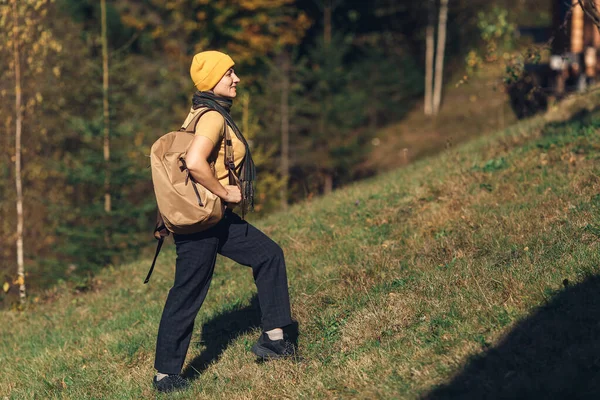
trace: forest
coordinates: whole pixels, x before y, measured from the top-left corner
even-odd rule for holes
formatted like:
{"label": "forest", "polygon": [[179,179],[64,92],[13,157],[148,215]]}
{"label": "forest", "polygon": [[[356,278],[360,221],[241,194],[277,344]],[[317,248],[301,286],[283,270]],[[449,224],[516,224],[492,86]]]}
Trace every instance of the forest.
{"label": "forest", "polygon": [[[330,192],[386,169],[371,154],[380,143],[379,131],[402,121],[409,111],[423,108],[423,95],[433,108],[423,110],[434,123],[439,108],[461,108],[461,104],[444,104],[441,88],[458,84],[480,60],[476,54],[498,52],[514,50],[516,25],[547,26],[552,16],[546,1],[510,0],[491,2],[480,0],[426,1],[356,0],[7,0],[0,2],[0,125],[0,221],[5,244],[1,247],[2,305],[10,305],[26,289],[34,294],[66,279],[81,287],[100,269],[134,259],[153,247],[152,230],[156,213],[149,166],[149,147],[160,135],[179,128],[189,110],[194,89],[188,70],[193,54],[210,48],[231,54],[242,83],[232,111],[244,135],[249,139],[258,171],[256,211],[251,220]],[[432,45],[437,42],[435,88],[428,87],[433,80]]]}

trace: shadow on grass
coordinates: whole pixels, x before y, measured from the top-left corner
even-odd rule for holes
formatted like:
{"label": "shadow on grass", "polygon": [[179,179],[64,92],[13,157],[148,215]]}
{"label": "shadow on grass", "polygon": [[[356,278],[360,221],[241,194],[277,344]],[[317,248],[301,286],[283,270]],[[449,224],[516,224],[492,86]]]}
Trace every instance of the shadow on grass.
{"label": "shadow on grass", "polygon": [[[260,327],[261,317],[260,308],[257,295],[254,295],[247,306],[224,311],[202,325],[201,341],[197,344],[205,346],[205,350],[190,362],[183,371],[182,375],[189,379],[195,379],[210,366],[213,362],[217,361],[233,340]],[[289,339],[293,343],[297,346],[298,336],[298,325],[295,321],[290,325],[283,328]],[[254,339],[258,340],[258,336]]]}
{"label": "shadow on grass", "polygon": [[600,399],[600,277],[594,276],[577,285],[567,287],[549,300],[547,304],[537,309],[528,317],[516,325],[498,345],[471,359],[461,372],[450,382],[435,389],[422,398],[428,400],[443,399]]}

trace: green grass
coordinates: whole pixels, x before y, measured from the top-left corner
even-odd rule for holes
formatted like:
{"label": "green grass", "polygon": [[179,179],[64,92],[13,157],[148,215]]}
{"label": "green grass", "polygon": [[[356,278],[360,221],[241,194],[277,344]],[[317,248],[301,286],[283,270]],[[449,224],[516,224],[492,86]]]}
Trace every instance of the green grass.
{"label": "green grass", "polygon": [[[249,350],[258,333],[255,291],[250,270],[220,258],[208,297],[198,317],[188,359],[200,371],[190,391],[169,397],[232,399],[271,398],[317,399],[342,398],[483,398],[481,393],[503,393],[507,399],[528,392],[574,393],[582,387],[579,398],[595,398],[600,392],[582,380],[596,375],[597,363],[577,363],[579,353],[600,358],[598,347],[591,339],[597,332],[598,302],[589,288],[600,268],[600,111],[584,111],[576,115],[539,117],[409,166],[354,185],[257,222],[258,226],[281,244],[286,254],[293,312],[300,328],[299,345],[304,360],[257,363]],[[0,347],[0,399],[134,399],[155,397],[150,385],[157,328],[164,301],[174,275],[174,248],[166,245],[149,286],[142,283],[150,263],[148,259],[111,269],[94,278],[84,294],[64,283],[46,294],[47,299],[21,312],[3,311]],[[571,105],[575,112],[583,106]]]}

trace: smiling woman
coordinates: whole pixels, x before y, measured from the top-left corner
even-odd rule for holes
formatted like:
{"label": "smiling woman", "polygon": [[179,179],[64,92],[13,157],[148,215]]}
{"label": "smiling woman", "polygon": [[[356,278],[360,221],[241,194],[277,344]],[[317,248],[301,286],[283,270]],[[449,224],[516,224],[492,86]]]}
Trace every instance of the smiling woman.
{"label": "smiling woman", "polygon": [[[184,162],[193,180],[220,198],[226,205],[224,216],[217,224],[199,232],[182,234],[173,232],[177,255],[174,286],[169,291],[159,327],[156,350],[155,367],[158,372],[153,381],[154,386],[158,391],[167,392],[184,388],[190,384],[180,374],[190,342],[195,318],[206,296],[214,269],[217,254],[223,255],[241,264],[252,268],[262,315],[263,334],[252,348],[253,353],[264,360],[294,356],[295,350],[293,344],[284,337],[282,328],[292,323],[285,262],[283,252],[280,246],[259,230],[244,220],[245,212],[253,206],[255,169],[247,142],[229,112],[237,93],[236,86],[240,81],[233,69],[234,62],[228,55],[213,50],[195,54],[190,70],[191,77],[198,91],[193,95],[193,106],[182,127],[189,132],[195,132],[194,138],[187,149]],[[238,205],[241,209],[242,218],[231,210]]]}
{"label": "smiling woman", "polygon": [[239,77],[234,72],[233,68],[230,68],[216,86],[214,87],[213,92],[217,95],[231,98],[235,98],[237,94],[236,86],[240,81]]}

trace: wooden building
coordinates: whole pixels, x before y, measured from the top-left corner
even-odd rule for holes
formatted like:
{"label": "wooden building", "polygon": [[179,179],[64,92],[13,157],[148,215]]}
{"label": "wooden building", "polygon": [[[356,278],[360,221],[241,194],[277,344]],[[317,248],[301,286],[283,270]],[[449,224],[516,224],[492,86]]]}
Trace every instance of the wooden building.
{"label": "wooden building", "polygon": [[[553,35],[552,52],[554,57],[561,57],[566,61],[566,65],[558,63],[553,64],[551,60],[551,66],[554,70],[558,67],[574,69],[570,73],[583,74],[589,79],[593,80],[598,73],[597,68],[600,64],[598,61],[598,51],[600,48],[600,32],[590,18],[579,5],[578,0],[572,0],[570,5],[568,1],[562,0],[553,0]],[[598,6],[600,9],[600,0],[594,0]]]}
{"label": "wooden building", "polygon": [[[518,118],[528,117],[546,109],[551,99],[558,99],[570,92],[581,91],[585,90],[589,85],[600,81],[600,32],[591,19],[583,10],[579,4],[578,0],[548,0],[548,6],[552,7],[553,17],[551,29],[545,30],[549,36],[545,36],[544,42],[551,39],[551,55],[548,63],[526,64],[524,72],[520,79],[508,85],[507,89],[510,99],[511,106]],[[591,0],[595,2],[600,10],[600,0]]]}

